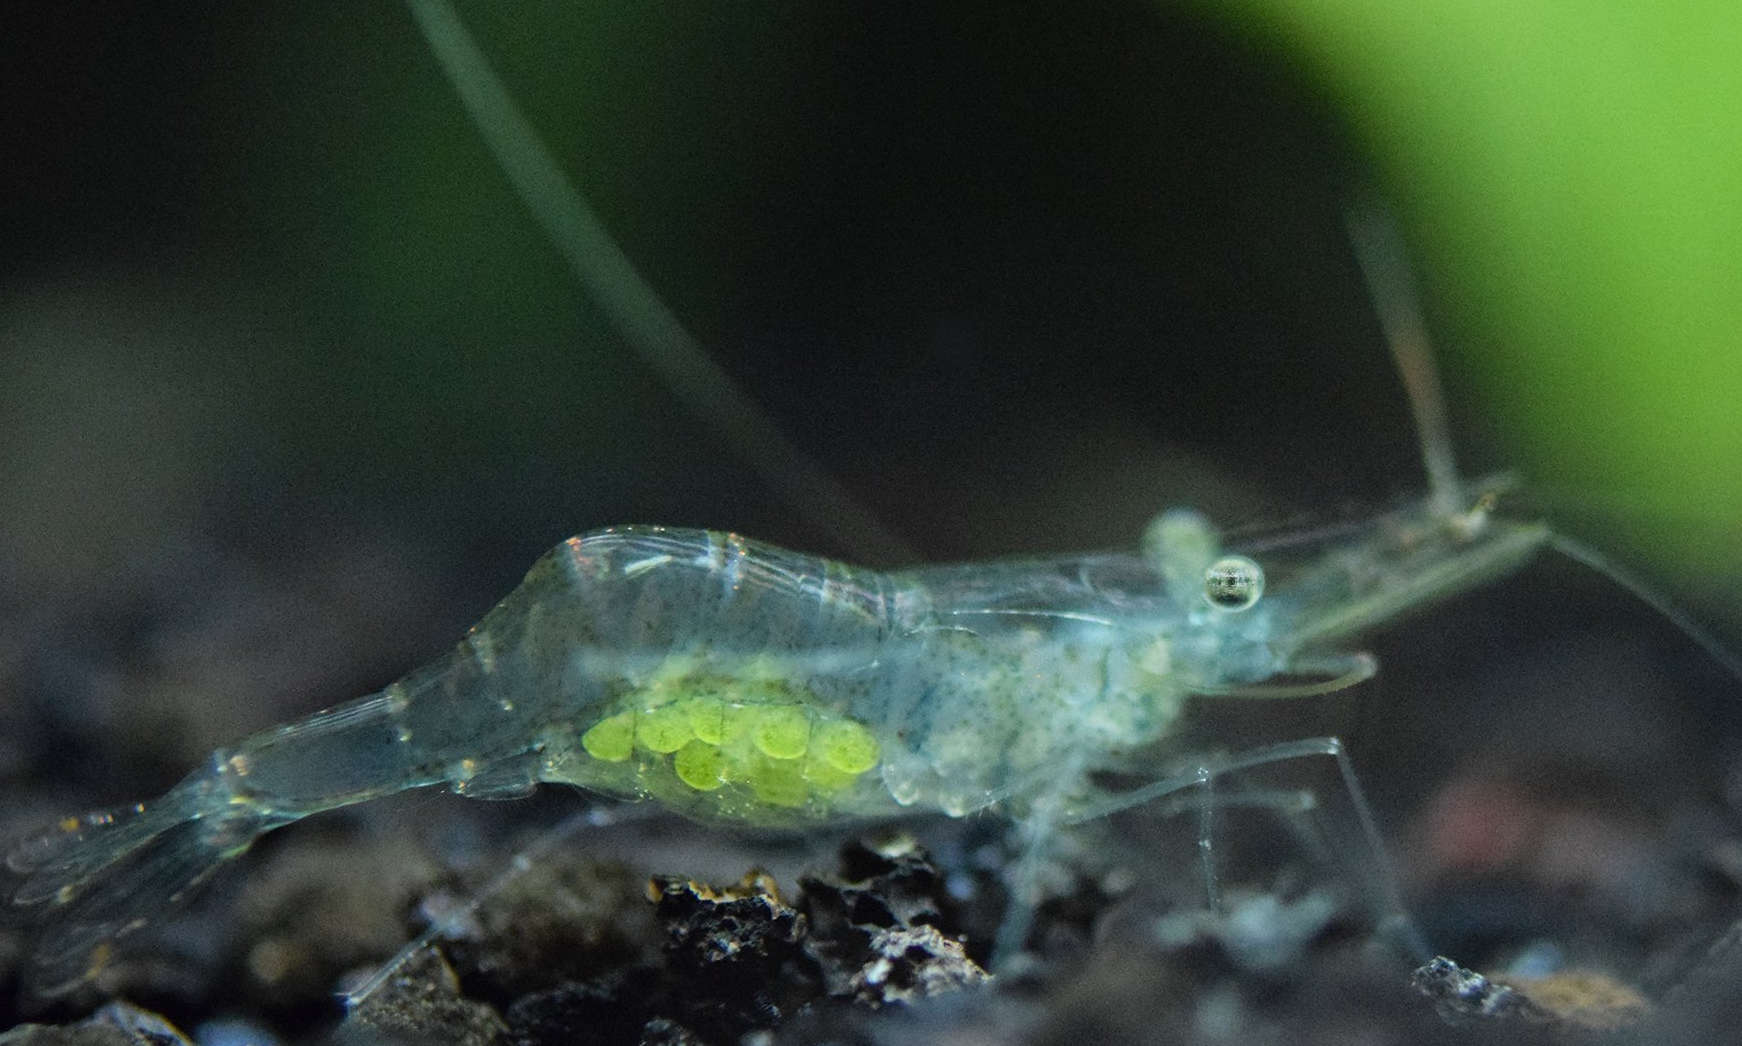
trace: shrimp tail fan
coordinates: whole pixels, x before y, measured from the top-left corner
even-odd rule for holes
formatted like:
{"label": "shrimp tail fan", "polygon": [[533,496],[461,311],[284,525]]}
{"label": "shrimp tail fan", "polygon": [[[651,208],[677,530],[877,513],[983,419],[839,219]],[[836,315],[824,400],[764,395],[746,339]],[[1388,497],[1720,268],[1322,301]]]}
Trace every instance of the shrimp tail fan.
{"label": "shrimp tail fan", "polygon": [[226,860],[239,855],[273,823],[259,808],[245,802],[237,804],[218,794],[212,774],[200,771],[157,800],[65,819],[52,829],[20,841],[6,852],[3,888],[8,896],[8,921],[24,924],[33,942],[24,969],[26,990],[43,999],[65,994],[100,975],[113,953],[113,943],[185,897]]}

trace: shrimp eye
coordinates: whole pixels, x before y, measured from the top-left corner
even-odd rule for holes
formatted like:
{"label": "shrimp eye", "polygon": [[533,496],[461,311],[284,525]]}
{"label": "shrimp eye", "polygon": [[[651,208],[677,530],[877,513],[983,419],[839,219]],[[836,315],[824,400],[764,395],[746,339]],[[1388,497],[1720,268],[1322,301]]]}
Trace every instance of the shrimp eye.
{"label": "shrimp eye", "polygon": [[1260,599],[1264,588],[1264,573],[1259,564],[1244,556],[1225,556],[1212,563],[1205,571],[1205,597],[1211,605],[1224,611],[1237,612],[1249,609]]}

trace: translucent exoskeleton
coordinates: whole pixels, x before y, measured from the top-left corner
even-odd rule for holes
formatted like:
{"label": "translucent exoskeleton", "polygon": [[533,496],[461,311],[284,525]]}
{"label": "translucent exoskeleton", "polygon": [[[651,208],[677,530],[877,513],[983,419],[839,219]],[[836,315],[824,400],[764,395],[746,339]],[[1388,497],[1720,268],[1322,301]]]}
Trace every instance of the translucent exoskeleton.
{"label": "translucent exoskeleton", "polygon": [[[222,748],[164,797],[114,812],[71,819],[8,855],[11,871],[24,877],[11,903],[41,909],[52,929],[39,941],[34,970],[44,990],[72,985],[101,967],[107,944],[269,830],[315,813],[408,789],[444,783],[463,795],[523,795],[539,782],[563,782],[613,796],[652,800],[701,822],[794,828],[925,810],[960,816],[996,805],[1013,818],[1088,816],[1110,801],[1090,787],[1088,774],[1167,734],[1188,694],[1267,696],[1267,680],[1305,675],[1335,686],[1367,677],[1372,665],[1338,642],[1411,607],[1509,568],[1545,542],[1546,528],[1491,517],[1484,504],[1452,517],[1418,506],[1383,516],[1348,534],[1255,551],[1253,559],[1227,563],[1207,522],[1189,510],[1166,513],[1153,524],[1145,552],[874,572],[713,532],[644,527],[602,529],[559,544],[450,653],[370,696]],[[1264,595],[1228,604],[1228,570],[1263,568]]]}

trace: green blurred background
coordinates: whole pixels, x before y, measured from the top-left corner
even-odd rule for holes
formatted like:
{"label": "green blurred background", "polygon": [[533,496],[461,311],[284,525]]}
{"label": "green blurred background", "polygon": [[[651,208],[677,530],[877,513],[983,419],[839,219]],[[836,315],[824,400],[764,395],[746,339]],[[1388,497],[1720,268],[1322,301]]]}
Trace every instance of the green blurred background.
{"label": "green blurred background", "polygon": [[1692,0],[1590,4],[1545,0],[1513,5],[1444,0],[1416,4],[1281,1],[1231,4],[1241,27],[1302,66],[1329,92],[1371,157],[1390,196],[1407,212],[1451,350],[1468,354],[1470,385],[1461,394],[1486,406],[1513,457],[1591,540],[1634,553],[1734,626],[1742,533],[1742,244],[1742,13],[1735,5]]}

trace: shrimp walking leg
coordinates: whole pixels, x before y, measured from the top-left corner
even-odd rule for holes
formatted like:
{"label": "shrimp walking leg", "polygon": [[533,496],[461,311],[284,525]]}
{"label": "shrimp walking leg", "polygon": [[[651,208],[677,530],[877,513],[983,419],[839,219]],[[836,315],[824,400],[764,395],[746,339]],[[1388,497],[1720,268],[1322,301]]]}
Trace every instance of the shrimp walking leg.
{"label": "shrimp walking leg", "polygon": [[[1393,938],[1413,958],[1425,958],[1430,952],[1403,903],[1397,877],[1370,806],[1341,740],[1336,737],[1316,737],[1266,746],[1212,762],[1206,762],[1174,776],[1104,798],[1074,810],[1065,823],[1081,823],[1194,788],[1200,789],[1198,845],[1204,873],[1207,902],[1214,911],[1221,888],[1214,855],[1213,812],[1220,805],[1211,788],[1215,778],[1262,766],[1311,757],[1330,757],[1335,761],[1343,787],[1357,818],[1365,852],[1367,875],[1374,883],[1373,910],[1381,931]],[[1242,802],[1240,795],[1229,797],[1234,804]],[[1316,803],[1308,807],[1316,813]]]}
{"label": "shrimp walking leg", "polygon": [[1198,805],[1198,834],[1197,845],[1204,888],[1206,908],[1214,915],[1221,915],[1223,911],[1219,874],[1213,848],[1214,834],[1215,793],[1214,786],[1215,775],[1207,766],[1196,769]]}
{"label": "shrimp walking leg", "polygon": [[1015,828],[1022,851],[1003,875],[1008,897],[1005,911],[997,931],[991,955],[991,967],[994,971],[1007,969],[1010,963],[1022,953],[1034,921],[1035,910],[1045,894],[1043,882],[1058,828],[1062,821],[1062,796],[1048,795],[1036,799],[1034,806]]}

